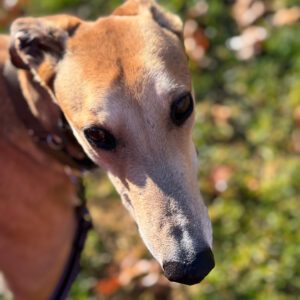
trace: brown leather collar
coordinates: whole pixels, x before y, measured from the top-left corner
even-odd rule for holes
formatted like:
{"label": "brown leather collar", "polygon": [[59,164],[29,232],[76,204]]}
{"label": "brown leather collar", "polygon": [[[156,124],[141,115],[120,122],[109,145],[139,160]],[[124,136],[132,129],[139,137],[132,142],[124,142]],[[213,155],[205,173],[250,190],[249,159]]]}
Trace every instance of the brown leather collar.
{"label": "brown leather collar", "polygon": [[17,76],[17,70],[9,61],[5,66],[4,73],[4,77],[8,86],[10,97],[17,115],[27,129],[28,133],[39,147],[50,156],[54,158],[62,164],[70,167],[73,169],[83,171],[92,169],[96,167],[94,163],[88,158],[74,136],[70,127],[62,113],[58,126],[58,130],[55,133],[47,131],[37,117],[32,114],[26,101],[22,93]]}

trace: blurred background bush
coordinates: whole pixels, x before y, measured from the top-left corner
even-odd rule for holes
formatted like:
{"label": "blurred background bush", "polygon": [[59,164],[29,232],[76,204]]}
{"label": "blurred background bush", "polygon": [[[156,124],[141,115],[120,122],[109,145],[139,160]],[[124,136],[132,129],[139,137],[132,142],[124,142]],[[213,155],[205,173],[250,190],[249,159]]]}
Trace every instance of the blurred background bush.
{"label": "blurred background bush", "polygon": [[[189,56],[197,102],[197,114],[194,138],[199,151],[200,167],[199,183],[213,222],[216,267],[201,284],[191,287],[170,284],[161,274],[159,268],[145,249],[138,236],[136,228],[104,174],[100,171],[86,178],[88,199],[96,230],[90,234],[82,259],[83,269],[72,289],[70,300],[100,299],[184,300],[189,299],[300,299],[300,158],[300,0],[187,0],[160,0],[161,4],[181,16],[184,21],[184,42]],[[38,15],[68,12],[86,19],[94,19],[113,10],[122,1],[116,0],[2,0],[0,15],[0,26],[4,32],[13,19],[22,15]]]}

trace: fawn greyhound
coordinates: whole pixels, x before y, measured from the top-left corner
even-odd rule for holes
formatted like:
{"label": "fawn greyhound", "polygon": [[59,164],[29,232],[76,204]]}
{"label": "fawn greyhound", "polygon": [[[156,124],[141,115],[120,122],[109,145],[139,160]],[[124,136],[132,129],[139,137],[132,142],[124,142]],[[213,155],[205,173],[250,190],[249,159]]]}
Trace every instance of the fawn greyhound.
{"label": "fawn greyhound", "polygon": [[[136,222],[141,236],[149,250],[163,268],[165,275],[169,280],[185,284],[199,283],[215,265],[212,250],[212,232],[207,210],[201,198],[197,183],[197,157],[191,134],[194,121],[194,103],[190,76],[182,40],[182,23],[178,17],[165,11],[152,0],[128,0],[109,16],[100,18],[94,22],[87,22],[75,17],[63,15],[35,18],[19,18],[11,25],[11,37],[1,36],[0,45],[1,74],[0,79],[1,96],[0,101],[0,163],[1,167],[0,188],[0,269],[15,299],[48,299],[58,282],[71,250],[76,228],[76,221],[74,216],[77,194],[73,179],[79,177],[70,161],[83,161],[85,153],[95,164],[104,168],[127,208]],[[76,139],[67,139],[62,126],[64,118]]]}

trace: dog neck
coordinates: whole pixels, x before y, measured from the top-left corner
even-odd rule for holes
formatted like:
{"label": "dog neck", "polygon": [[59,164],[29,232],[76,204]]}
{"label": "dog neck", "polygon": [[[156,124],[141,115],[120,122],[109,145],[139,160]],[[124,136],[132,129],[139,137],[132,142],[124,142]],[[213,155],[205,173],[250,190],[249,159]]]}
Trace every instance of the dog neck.
{"label": "dog neck", "polygon": [[24,70],[16,69],[9,60],[5,65],[4,74],[9,90],[13,105],[18,117],[26,128],[28,133],[39,147],[61,163],[74,169],[82,171],[91,169],[95,166],[91,160],[86,156],[83,150],[76,140],[71,130],[60,109],[52,100],[50,96],[44,88],[37,82],[34,79],[30,72]]}

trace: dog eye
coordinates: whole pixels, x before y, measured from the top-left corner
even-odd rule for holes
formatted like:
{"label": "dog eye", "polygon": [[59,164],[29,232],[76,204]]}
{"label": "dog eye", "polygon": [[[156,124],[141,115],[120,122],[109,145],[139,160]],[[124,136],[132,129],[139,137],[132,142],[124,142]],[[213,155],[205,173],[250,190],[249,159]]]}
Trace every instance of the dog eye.
{"label": "dog eye", "polygon": [[95,126],[84,130],[84,134],[86,138],[92,146],[94,146],[103,150],[109,151],[115,149],[117,145],[116,139],[115,138],[110,132],[105,129],[100,127]]}
{"label": "dog eye", "polygon": [[194,106],[193,101],[191,94],[187,94],[183,96],[173,102],[171,106],[171,118],[173,122],[175,125],[180,126],[186,121],[191,114]]}

